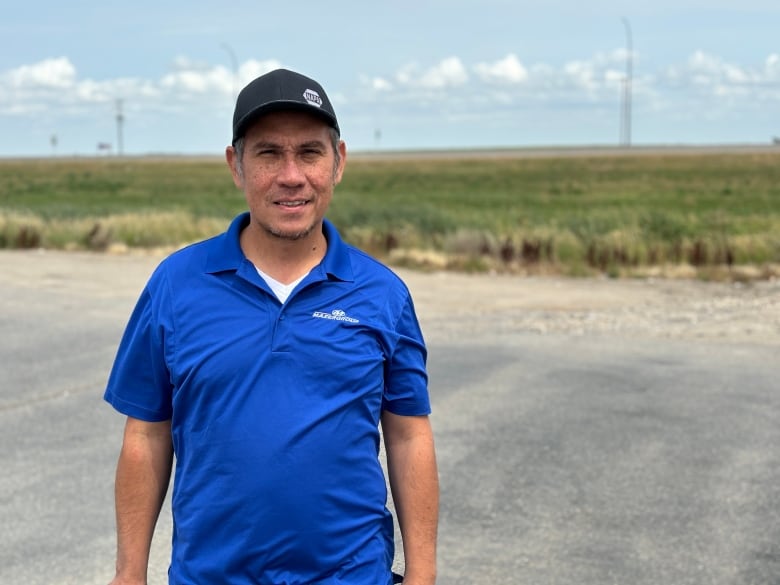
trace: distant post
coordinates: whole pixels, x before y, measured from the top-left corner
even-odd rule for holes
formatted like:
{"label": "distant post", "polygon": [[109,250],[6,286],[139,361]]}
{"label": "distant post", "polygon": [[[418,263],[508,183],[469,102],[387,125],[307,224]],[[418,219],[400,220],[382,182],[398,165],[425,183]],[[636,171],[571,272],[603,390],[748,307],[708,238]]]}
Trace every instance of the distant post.
{"label": "distant post", "polygon": [[116,102],[116,114],[117,136],[117,155],[122,157],[123,153],[123,129],[124,117],[122,109],[123,103],[121,99],[117,99]]}
{"label": "distant post", "polygon": [[623,84],[620,132],[620,144],[625,147],[631,147],[632,100],[633,55],[632,31],[630,24],[627,18],[622,18],[626,34],[626,73]]}

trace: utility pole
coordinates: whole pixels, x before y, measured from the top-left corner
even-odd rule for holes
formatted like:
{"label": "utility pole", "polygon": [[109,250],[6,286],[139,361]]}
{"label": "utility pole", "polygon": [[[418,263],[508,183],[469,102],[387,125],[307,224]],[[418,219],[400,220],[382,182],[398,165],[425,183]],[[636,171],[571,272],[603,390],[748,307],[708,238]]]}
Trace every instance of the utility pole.
{"label": "utility pole", "polygon": [[633,48],[631,27],[628,19],[624,17],[622,21],[624,25],[626,33],[626,73],[623,84],[620,133],[620,144],[627,148],[631,146],[632,102],[633,62]]}
{"label": "utility pole", "polygon": [[117,155],[122,157],[123,153],[123,129],[124,117],[122,109],[123,105],[123,100],[119,99],[116,102],[116,114],[117,136]]}

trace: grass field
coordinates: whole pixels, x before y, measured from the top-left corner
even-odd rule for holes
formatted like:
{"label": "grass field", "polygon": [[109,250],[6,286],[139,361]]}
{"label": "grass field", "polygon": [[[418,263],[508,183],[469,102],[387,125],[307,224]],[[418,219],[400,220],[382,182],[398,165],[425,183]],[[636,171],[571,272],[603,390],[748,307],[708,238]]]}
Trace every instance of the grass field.
{"label": "grass field", "polygon": [[[577,275],[599,272],[615,276],[679,270],[706,278],[775,276],[780,265],[780,151],[748,154],[659,155],[523,158],[352,159],[338,188],[329,215],[349,241],[394,264],[476,271],[492,270],[555,273]],[[217,159],[107,159],[0,161],[0,248],[119,249],[125,247],[175,247],[222,231],[231,217],[246,208],[242,194],[235,189],[225,164]]]}

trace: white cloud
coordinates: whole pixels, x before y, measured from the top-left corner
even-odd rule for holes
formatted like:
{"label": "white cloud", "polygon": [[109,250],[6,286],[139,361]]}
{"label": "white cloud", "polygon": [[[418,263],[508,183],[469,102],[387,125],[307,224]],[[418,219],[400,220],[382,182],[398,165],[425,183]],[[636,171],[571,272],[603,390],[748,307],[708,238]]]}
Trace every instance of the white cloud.
{"label": "white cloud", "polygon": [[13,88],[37,87],[44,88],[55,88],[60,89],[72,86],[76,77],[76,70],[72,63],[65,57],[48,59],[31,65],[25,65],[9,71],[3,76],[3,80]]}
{"label": "white cloud", "polygon": [[684,64],[669,67],[656,78],[659,90],[669,87],[679,90],[687,91],[690,99],[701,100],[714,97],[720,99],[728,98],[746,108],[752,108],[756,103],[780,100],[780,56],[773,54],[769,55],[761,66],[748,67],[728,62],[717,56],[701,51],[695,51]]}
{"label": "white cloud", "polygon": [[388,81],[383,78],[379,77],[374,77],[376,78],[371,79],[371,85],[372,89],[379,91],[389,91],[393,89],[393,85]]}
{"label": "white cloud", "polygon": [[219,66],[207,71],[203,71],[183,70],[168,74],[163,77],[160,82],[161,87],[178,92],[199,94],[210,93],[225,93],[230,91],[232,87],[232,75],[223,67]]}
{"label": "white cloud", "polygon": [[238,80],[242,87],[254,79],[263,74],[282,67],[283,66],[278,60],[267,60],[261,61],[250,59],[239,66],[237,74]]}
{"label": "white cloud", "polygon": [[626,78],[626,74],[623,70],[608,69],[604,72],[603,77],[607,85],[614,87],[619,85],[623,83]]}
{"label": "white cloud", "polygon": [[449,57],[429,69],[420,72],[418,64],[409,64],[401,68],[396,75],[397,82],[404,86],[433,90],[457,87],[466,84],[469,78],[467,71],[458,57]]}
{"label": "white cloud", "polygon": [[688,59],[688,71],[699,87],[713,87],[719,95],[728,90],[725,86],[734,87],[755,83],[759,80],[759,76],[750,71],[726,62],[719,58],[701,51],[697,51]]}
{"label": "white cloud", "polygon": [[477,74],[483,81],[490,82],[517,84],[527,81],[529,76],[528,71],[515,54],[510,54],[498,61],[491,63],[479,63],[473,68]]}
{"label": "white cloud", "polygon": [[772,80],[780,80],[780,54],[772,54],[766,59],[764,68],[765,74],[767,79]]}
{"label": "white cloud", "polygon": [[[511,53],[494,61],[481,61],[468,66],[455,56],[428,67],[418,63],[408,63],[389,76],[380,70],[378,75],[365,75],[360,78],[360,90],[346,93],[355,107],[374,109],[383,104],[391,108],[406,108],[408,112],[417,111],[452,116],[465,112],[475,115],[491,116],[494,110],[516,110],[530,107],[559,110],[567,108],[612,110],[620,99],[626,78],[626,49],[617,49],[610,52],[600,52],[587,59],[572,60],[558,66],[545,63],[524,64],[516,54]],[[640,55],[634,52],[632,86],[635,109],[649,111],[688,110],[693,116],[710,101],[718,100],[722,106],[734,109],[752,107],[749,92],[760,92],[763,101],[780,99],[780,55],[772,54],[759,64],[749,67],[729,63],[714,55],[698,51],[674,66],[661,71],[647,71]],[[436,94],[447,90],[446,101]],[[724,105],[724,97],[729,97],[730,103]]]}
{"label": "white cloud", "polygon": [[59,57],[25,65],[0,73],[0,114],[8,116],[30,115],[49,109],[63,109],[72,114],[88,111],[90,104],[105,104],[121,98],[131,108],[138,110],[157,111],[177,109],[183,104],[199,103],[203,108],[207,108],[209,103],[232,96],[242,85],[261,74],[282,66],[275,60],[262,61],[250,60],[243,63],[236,73],[220,65],[210,65],[192,61],[184,57],[177,57],[172,64],[172,71],[157,79],[117,78],[98,80],[78,77],[76,68],[67,57]]}
{"label": "white cloud", "polygon": [[105,83],[99,83],[92,80],[85,80],[74,86],[73,94],[73,98],[81,101],[94,103],[108,101],[111,97],[108,92],[110,87]]}
{"label": "white cloud", "polygon": [[[339,90],[352,99],[378,99],[394,103],[441,104],[427,99],[444,90],[448,92],[448,108],[489,109],[492,102],[501,107],[529,103],[569,104],[584,103],[612,105],[625,77],[623,66],[626,55],[624,48],[596,54],[590,59],[572,60],[560,66],[538,63],[525,65],[516,54],[510,53],[494,61],[484,61],[468,66],[454,55],[428,67],[411,62],[392,73],[377,71],[359,78],[364,94]],[[78,77],[77,70],[67,57],[52,58],[0,72],[0,113],[16,116],[50,107],[78,108],[93,104],[109,103],[120,98],[140,110],[169,110],[176,104],[197,104],[206,109],[210,102],[231,97],[243,85],[259,75],[281,66],[277,60],[247,60],[234,72],[223,66],[197,62],[182,56],[173,61],[171,71],[157,79],[118,78],[99,80]],[[670,88],[674,88],[676,101],[684,95],[741,97],[753,88],[757,99],[778,99],[780,92],[780,55],[775,53],[751,68],[734,64],[706,52],[697,51],[683,62],[659,72],[643,72],[641,67],[635,69],[634,90],[648,101],[657,99]],[[475,80],[495,86],[489,93]],[[500,90],[512,85],[512,91]]]}
{"label": "white cloud", "polygon": [[573,61],[565,64],[563,71],[567,81],[571,82],[574,86],[586,91],[592,91],[598,88],[598,81],[595,72],[595,67],[592,62],[582,61]]}
{"label": "white cloud", "polygon": [[174,58],[171,66],[174,71],[207,71],[213,67],[210,63],[204,62],[199,62],[192,60],[185,56],[181,56],[181,55]]}

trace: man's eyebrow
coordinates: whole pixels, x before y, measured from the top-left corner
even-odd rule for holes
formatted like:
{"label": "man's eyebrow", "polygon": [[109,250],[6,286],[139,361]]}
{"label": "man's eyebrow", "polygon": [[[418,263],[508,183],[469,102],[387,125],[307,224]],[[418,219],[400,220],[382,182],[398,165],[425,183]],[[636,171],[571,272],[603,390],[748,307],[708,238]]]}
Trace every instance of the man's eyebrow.
{"label": "man's eyebrow", "polygon": [[253,150],[276,149],[280,149],[282,145],[270,141],[261,139],[249,145],[249,148]]}
{"label": "man's eyebrow", "polygon": [[[283,145],[274,141],[259,139],[259,140],[249,145],[248,148],[255,151],[260,150],[280,150],[285,149]],[[312,149],[326,149],[326,144],[323,140],[314,140],[306,141],[294,146],[295,150]]]}
{"label": "man's eyebrow", "polygon": [[320,140],[312,140],[303,143],[298,146],[298,148],[303,149],[313,148],[322,149],[326,148],[326,143]]}

